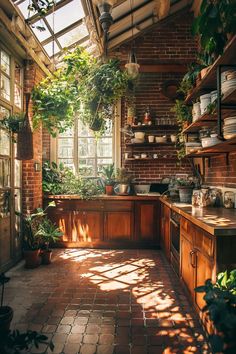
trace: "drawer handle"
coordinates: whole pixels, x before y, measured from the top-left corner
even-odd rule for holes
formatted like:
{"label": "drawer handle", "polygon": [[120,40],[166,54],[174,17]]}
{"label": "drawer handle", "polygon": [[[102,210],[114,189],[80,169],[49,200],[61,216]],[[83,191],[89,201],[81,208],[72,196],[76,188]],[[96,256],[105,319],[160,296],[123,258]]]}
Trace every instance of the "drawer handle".
{"label": "drawer handle", "polygon": [[193,268],[196,268],[197,266],[196,252],[195,250],[191,250],[190,253],[190,263]]}

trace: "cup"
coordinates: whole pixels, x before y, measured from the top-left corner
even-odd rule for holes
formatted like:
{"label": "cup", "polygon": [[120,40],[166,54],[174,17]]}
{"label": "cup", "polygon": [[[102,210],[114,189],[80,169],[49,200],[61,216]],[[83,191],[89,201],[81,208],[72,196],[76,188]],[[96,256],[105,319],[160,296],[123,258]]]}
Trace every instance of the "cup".
{"label": "cup", "polygon": [[147,154],[145,153],[141,153],[141,158],[146,158],[147,156]]}
{"label": "cup", "polygon": [[125,153],[125,159],[128,159],[129,157],[129,153]]}
{"label": "cup", "polygon": [[171,134],[170,139],[171,137],[171,142],[174,143],[177,141],[177,136],[173,134]]}
{"label": "cup", "polygon": [[154,153],[153,156],[154,159],[157,159],[158,158],[158,154],[156,153]]}
{"label": "cup", "polygon": [[152,135],[149,135],[148,138],[149,143],[153,143],[154,142],[154,138],[156,138]]}

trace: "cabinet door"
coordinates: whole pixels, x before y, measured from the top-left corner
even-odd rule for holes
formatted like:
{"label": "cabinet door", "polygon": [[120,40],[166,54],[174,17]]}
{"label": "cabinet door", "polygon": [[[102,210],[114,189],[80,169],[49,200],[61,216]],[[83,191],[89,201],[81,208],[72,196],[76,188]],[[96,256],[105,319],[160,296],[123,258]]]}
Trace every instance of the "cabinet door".
{"label": "cabinet door", "polygon": [[193,247],[192,243],[181,235],[180,239],[181,243],[180,242],[181,247],[180,247],[181,267],[181,276],[185,284],[192,296],[193,298],[194,296],[194,273],[195,269],[193,266],[193,261],[192,261],[195,255],[194,250],[193,252]]}
{"label": "cabinet door", "polygon": [[75,242],[90,242],[101,241],[103,237],[103,229],[102,212],[98,211],[83,211],[79,212],[74,212],[73,214],[72,237],[72,241]]}
{"label": "cabinet door", "polygon": [[[196,264],[197,265],[196,270],[195,287],[203,285],[207,279],[213,279],[214,261],[207,257],[202,253],[198,251],[196,254],[197,261]],[[205,302],[203,299],[204,294],[202,293],[196,293],[195,291],[195,302],[200,310],[201,309],[202,309],[205,304]]]}
{"label": "cabinet door", "polygon": [[104,236],[106,240],[112,240],[131,241],[133,237],[133,213],[128,211],[114,211],[110,212],[105,212],[104,225]]}
{"label": "cabinet door", "polygon": [[157,226],[157,203],[154,201],[141,201],[135,203],[135,236],[136,240],[141,241],[155,241],[155,243],[158,243]]}
{"label": "cabinet door", "polygon": [[165,254],[168,260],[170,260],[170,208],[165,205],[164,206],[164,246]]}

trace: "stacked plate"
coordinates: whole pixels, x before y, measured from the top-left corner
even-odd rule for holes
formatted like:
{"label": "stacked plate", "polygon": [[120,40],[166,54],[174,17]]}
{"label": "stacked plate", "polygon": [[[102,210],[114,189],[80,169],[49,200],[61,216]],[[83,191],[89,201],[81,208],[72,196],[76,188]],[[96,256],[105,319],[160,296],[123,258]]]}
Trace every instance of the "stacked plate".
{"label": "stacked plate", "polygon": [[236,88],[236,70],[230,70],[226,71],[221,74],[222,88],[222,93],[223,95],[227,93],[227,91],[231,91],[232,89]]}
{"label": "stacked plate", "polygon": [[224,123],[223,131],[223,135],[225,139],[230,139],[236,137],[236,116],[232,116],[232,117],[225,118]]}

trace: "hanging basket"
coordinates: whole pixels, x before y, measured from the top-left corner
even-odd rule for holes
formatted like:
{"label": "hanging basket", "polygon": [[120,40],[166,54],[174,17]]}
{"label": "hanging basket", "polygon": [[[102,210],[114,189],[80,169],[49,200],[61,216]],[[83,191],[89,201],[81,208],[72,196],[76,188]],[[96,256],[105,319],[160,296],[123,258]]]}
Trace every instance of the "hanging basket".
{"label": "hanging basket", "polygon": [[29,104],[30,98],[30,93],[26,93],[26,106],[25,121],[21,129],[18,133],[17,146],[17,153],[16,158],[19,160],[29,160],[33,159],[33,135],[29,120],[28,111]]}

